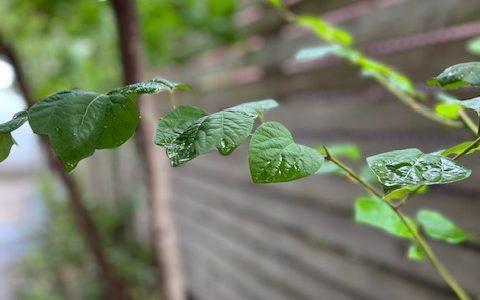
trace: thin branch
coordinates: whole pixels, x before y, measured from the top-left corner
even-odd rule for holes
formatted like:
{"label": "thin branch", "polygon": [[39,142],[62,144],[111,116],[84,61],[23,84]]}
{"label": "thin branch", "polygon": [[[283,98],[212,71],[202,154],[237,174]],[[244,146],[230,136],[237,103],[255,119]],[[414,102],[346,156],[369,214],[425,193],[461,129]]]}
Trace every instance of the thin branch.
{"label": "thin branch", "polygon": [[[93,255],[95,262],[101,273],[101,279],[104,283],[109,299],[121,300],[126,299],[124,285],[117,275],[113,267],[108,261],[98,232],[93,221],[83,203],[80,189],[73,177],[66,171],[62,163],[53,151],[46,136],[40,136],[40,141],[48,160],[50,168],[59,176],[67,192],[70,207],[79,228],[86,242],[87,246]],[[9,44],[0,36],[0,52],[4,54],[13,67],[18,85],[21,93],[27,105],[30,106],[35,103],[31,90],[16,53],[12,46]]]}

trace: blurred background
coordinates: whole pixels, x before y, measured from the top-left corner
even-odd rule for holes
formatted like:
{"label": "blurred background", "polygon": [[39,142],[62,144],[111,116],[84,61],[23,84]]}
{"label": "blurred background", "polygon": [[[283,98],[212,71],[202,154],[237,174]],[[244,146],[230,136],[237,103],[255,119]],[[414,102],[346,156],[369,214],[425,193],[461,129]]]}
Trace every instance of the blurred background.
{"label": "blurred background", "polygon": [[[353,202],[362,191],[339,176],[314,176],[292,183],[256,186],[250,182],[245,144],[227,158],[213,152],[175,169],[166,165],[162,148],[150,149],[148,157],[135,139],[115,150],[97,151],[70,174],[60,171],[27,125],[12,133],[19,146],[14,146],[10,157],[0,165],[0,299],[148,299],[185,300],[172,291],[181,289],[190,300],[395,299],[455,299],[428,263],[410,261],[405,258],[409,243],[353,221]],[[285,123],[299,142],[310,145],[356,144],[362,152],[350,157],[355,167],[364,169],[364,157],[384,151],[414,147],[430,152],[470,139],[468,132],[443,127],[414,113],[370,79],[362,78],[357,68],[338,59],[328,58],[304,62],[293,59],[298,49],[323,43],[306,29],[286,23],[270,5],[261,0],[68,0],[1,0],[0,5],[0,124],[27,106],[26,101],[38,101],[59,90],[75,88],[105,92],[130,80],[125,51],[122,45],[122,25],[137,27],[138,35],[131,42],[137,46],[141,79],[160,77],[191,84],[193,91],[179,95],[179,103],[197,105],[210,113],[243,102],[269,98],[277,99],[281,105],[265,117]],[[286,2],[294,12],[313,14],[352,33],[360,49],[409,76],[420,90],[431,93],[425,81],[455,63],[478,60],[480,50],[474,39],[480,35],[480,3],[476,0],[298,0]],[[411,203],[406,211],[413,214],[420,208],[437,208],[469,232],[480,233],[479,160],[470,157],[465,164],[475,171],[468,181],[434,188]],[[436,252],[469,293],[480,298],[480,245],[477,241],[455,246],[431,242]],[[144,123],[152,123],[169,109],[168,99],[161,95],[144,99],[150,104]],[[474,95],[479,92],[467,89],[457,96]],[[153,167],[145,172],[145,161]]]}

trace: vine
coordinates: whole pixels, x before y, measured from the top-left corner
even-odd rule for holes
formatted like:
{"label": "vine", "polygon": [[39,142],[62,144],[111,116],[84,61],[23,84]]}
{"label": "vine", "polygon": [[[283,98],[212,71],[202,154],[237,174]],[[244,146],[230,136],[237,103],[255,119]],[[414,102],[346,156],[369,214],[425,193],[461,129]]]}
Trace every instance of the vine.
{"label": "vine", "polygon": [[[300,50],[296,58],[303,59],[318,58],[330,54],[341,57],[361,68],[363,74],[376,80],[405,104],[424,117],[450,127],[464,127],[473,133],[477,139],[428,154],[414,148],[391,151],[366,158],[367,163],[377,182],[384,186],[381,192],[374,184],[339,160],[334,153],[359,156],[351,153],[352,148],[344,149],[324,147],[317,149],[297,144],[289,130],[278,122],[263,122],[264,115],[279,104],[271,99],[245,103],[210,114],[195,106],[176,106],[175,91],[189,91],[188,85],[163,79],[155,79],[118,88],[103,94],[96,92],[80,90],[69,90],[56,93],[36,103],[24,111],[17,113],[10,121],[0,125],[0,162],[7,158],[15,142],[11,133],[28,122],[35,134],[47,136],[51,146],[68,171],[72,171],[82,159],[89,157],[98,149],[109,149],[119,147],[133,136],[141,118],[135,99],[136,95],[169,92],[172,109],[159,120],[154,139],[155,144],[164,148],[172,166],[177,167],[216,149],[220,154],[228,156],[250,137],[248,160],[252,182],[262,184],[292,181],[316,174],[335,173],[347,176],[369,193],[371,197],[359,197],[355,203],[355,217],[356,221],[380,228],[389,234],[411,241],[407,257],[417,260],[428,259],[448,286],[455,292],[459,299],[466,300],[471,298],[442,264],[427,242],[424,236],[454,244],[468,241],[472,237],[440,212],[424,209],[418,212],[415,219],[408,217],[400,210],[418,193],[425,192],[429,185],[446,184],[464,180],[470,176],[471,171],[457,162],[460,158],[480,150],[479,128],[463,109],[472,109],[480,115],[480,97],[467,100],[459,100],[445,94],[438,94],[439,103],[434,109],[420,102],[426,95],[418,91],[406,76],[379,62],[367,57],[352,46],[354,40],[347,32],[334,27],[315,17],[295,15],[286,9],[279,0],[270,0],[289,21],[311,29],[326,42],[327,46]],[[474,62],[451,66],[428,83],[448,89],[466,86],[480,86],[480,63]],[[255,128],[257,118],[261,123]]]}

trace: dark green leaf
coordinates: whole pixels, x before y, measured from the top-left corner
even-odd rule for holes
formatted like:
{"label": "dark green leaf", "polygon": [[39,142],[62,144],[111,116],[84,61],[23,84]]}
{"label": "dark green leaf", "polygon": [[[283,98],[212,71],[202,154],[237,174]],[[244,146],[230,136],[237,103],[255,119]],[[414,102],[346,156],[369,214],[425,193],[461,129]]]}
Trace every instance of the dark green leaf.
{"label": "dark green leaf", "polygon": [[0,134],[5,133],[9,133],[17,129],[25,123],[28,119],[28,114],[25,110],[14,115],[12,119],[6,123],[0,124]]}
{"label": "dark green leaf", "polygon": [[64,163],[66,169],[70,171],[74,169],[80,160],[93,154],[95,149],[114,148],[124,144],[134,133],[139,121],[139,113],[135,103],[127,96],[120,94],[104,95],[93,92],[78,90],[71,90],[58,93],[48,97],[44,100],[36,103],[29,110],[29,121],[33,131],[38,134],[48,135],[52,147]]}
{"label": "dark green leaf", "polygon": [[436,154],[423,154],[419,149],[410,148],[412,149],[397,150],[372,156],[367,158],[369,166],[383,185],[388,187],[395,186],[427,185],[438,184],[445,184],[462,180],[470,176],[471,171],[461,166],[456,162],[446,157]]}
{"label": "dark green leaf", "polygon": [[177,83],[164,79],[153,79],[146,81],[137,83],[129,85],[112,90],[106,95],[119,94],[131,95],[148,94],[152,94],[167,91],[171,92],[175,90],[187,91],[191,89],[188,85],[181,83]]}
{"label": "dark green leaf", "polygon": [[420,210],[417,215],[417,219],[429,237],[445,241],[449,243],[455,244],[463,242],[469,239],[468,234],[449,219],[440,213],[436,211],[430,210]]}
{"label": "dark green leaf", "polygon": [[345,45],[351,45],[353,42],[353,37],[349,33],[345,31],[330,25],[317,17],[313,16],[301,16],[296,19],[298,24],[311,29],[325,41],[339,43]]}
{"label": "dark green leaf", "polygon": [[474,86],[480,86],[480,62],[469,62],[467,63],[463,63],[452,66],[446,69],[440,74],[436,77],[432,79],[427,83],[432,86],[440,86],[446,89],[456,89],[465,86],[469,85]]}
{"label": "dark green leaf", "polygon": [[[358,222],[367,224],[381,229],[395,236],[403,238],[413,238],[412,234],[407,227],[393,210],[382,200],[378,198],[368,197],[358,197],[355,203],[355,220]],[[411,220],[407,218],[407,221],[412,228],[416,230],[416,224]]]}
{"label": "dark green leaf", "polygon": [[155,142],[157,145],[164,146],[172,143],[191,125],[196,121],[201,118],[207,115],[204,111],[197,107],[191,106],[181,106],[167,113],[165,116],[160,119],[156,132],[155,138]]}
{"label": "dark green leaf", "polygon": [[284,182],[299,179],[313,174],[319,170],[324,160],[323,156],[315,150],[305,146],[296,144],[290,132],[281,124],[277,122],[268,122],[263,124],[257,129],[253,135],[250,143],[248,156],[251,175],[253,182],[258,183],[263,183]]}
{"label": "dark green leaf", "polygon": [[234,151],[251,133],[255,118],[261,116],[267,111],[278,106],[277,102],[273,100],[263,100],[261,101],[251,102],[238,105],[210,115],[200,117],[194,120],[194,118],[204,113],[197,108],[182,109],[179,114],[171,115],[167,120],[170,124],[162,123],[158,125],[163,127],[174,126],[170,123],[178,121],[178,118],[185,117],[186,110],[188,110],[186,120],[182,122],[181,129],[179,126],[173,134],[167,130],[167,137],[164,136],[156,143],[164,146],[167,154],[173,166],[177,166],[191,160],[200,155],[205,154],[216,148],[223,155],[228,155]]}
{"label": "dark green leaf", "polygon": [[12,147],[15,143],[15,142],[11,134],[9,133],[0,133],[0,162],[4,161],[9,155]]}
{"label": "dark green leaf", "polygon": [[425,259],[426,258],[426,254],[425,253],[418,245],[414,244],[410,246],[408,250],[408,258],[412,260],[421,261]]}

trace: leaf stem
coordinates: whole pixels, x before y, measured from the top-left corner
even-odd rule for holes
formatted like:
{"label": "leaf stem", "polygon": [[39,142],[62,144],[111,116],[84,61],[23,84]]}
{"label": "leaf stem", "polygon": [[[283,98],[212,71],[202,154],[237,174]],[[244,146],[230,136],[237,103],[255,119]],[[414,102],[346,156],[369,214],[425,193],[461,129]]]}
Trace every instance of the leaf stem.
{"label": "leaf stem", "polygon": [[455,293],[460,300],[470,300],[470,296],[464,291],[456,280],[443,265],[437,257],[427,242],[418,231],[409,224],[400,209],[388,201],[383,198],[383,194],[367,182],[359,175],[349,167],[344,164],[330,154],[327,148],[324,145],[325,159],[333,163],[346,172],[348,176],[370,193],[384,201],[395,213],[405,225],[409,232],[411,233],[416,244],[420,246],[425,253],[430,262],[444,281]]}
{"label": "leaf stem", "polygon": [[176,91],[172,90],[170,92],[170,104],[173,109],[175,109],[177,107],[177,103],[176,99],[175,92]]}
{"label": "leaf stem", "polygon": [[479,137],[474,141],[466,148],[460,153],[453,157],[453,161],[454,159],[455,161],[459,159],[465,155],[471,150],[477,146],[480,142],[480,137]]}
{"label": "leaf stem", "polygon": [[459,117],[464,126],[476,136],[480,135],[480,122],[477,126],[473,121],[463,109],[459,111]]}

